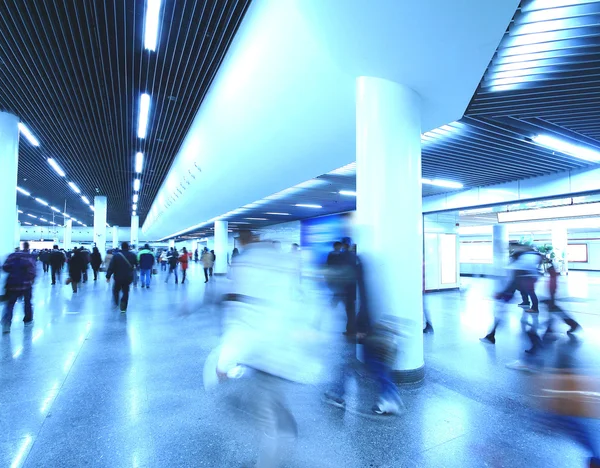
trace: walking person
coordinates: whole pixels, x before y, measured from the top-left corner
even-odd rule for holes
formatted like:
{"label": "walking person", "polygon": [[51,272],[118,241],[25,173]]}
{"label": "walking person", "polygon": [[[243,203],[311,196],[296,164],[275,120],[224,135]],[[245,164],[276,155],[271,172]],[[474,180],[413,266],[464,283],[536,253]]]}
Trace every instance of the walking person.
{"label": "walking person", "polygon": [[55,285],[57,276],[58,276],[59,282],[64,264],[66,260],[63,251],[59,250],[58,245],[54,245],[52,250],[50,254],[51,282],[52,285]]}
{"label": "walking person", "polygon": [[186,272],[188,268],[189,257],[190,258],[187,250],[184,246],[182,250],[182,254],[179,258],[179,262],[181,266],[182,274],[182,282],[180,283],[184,284],[186,280]]}
{"label": "walking person", "polygon": [[43,249],[39,254],[39,258],[43,265],[43,272],[46,273],[49,271],[50,267],[50,254],[48,250],[47,249]]}
{"label": "walking person", "polygon": [[35,257],[29,252],[29,242],[23,242],[23,251],[18,251],[9,255],[2,268],[7,274],[5,288],[7,299],[1,321],[3,334],[10,333],[11,326],[13,315],[14,306],[18,299],[22,297],[24,302],[24,326],[29,326],[33,324],[32,293],[32,289],[36,274],[36,262]]}
{"label": "walking person", "polygon": [[152,269],[154,265],[155,261],[155,257],[150,248],[149,244],[145,244],[143,249],[139,251],[137,256],[139,264],[141,281],[141,288],[145,288],[149,289],[151,280],[152,273]]}
{"label": "walking person", "polygon": [[72,253],[68,264],[69,278],[69,282],[72,287],[73,293],[77,293],[79,284],[82,280],[83,272],[86,267],[86,262],[85,257],[83,253],[83,248],[74,248]]}
{"label": "walking person", "polygon": [[113,292],[113,300],[116,307],[120,307],[121,314],[127,311],[130,287],[134,279],[135,269],[138,263],[135,254],[129,251],[129,245],[126,241],[121,244],[121,250],[114,253],[113,258],[108,268],[106,278],[108,283],[114,275]]}
{"label": "walking person", "polygon": [[214,259],[214,255],[210,252],[209,252],[207,247],[205,247],[202,254],[201,259],[203,266],[205,277],[205,283],[208,283],[209,279],[209,275],[211,278],[213,275]]}
{"label": "walking person", "polygon": [[91,255],[88,249],[82,246],[80,249],[83,261],[82,268],[82,283],[86,283],[88,279],[88,270],[91,258],[90,259]]}
{"label": "walking person", "polygon": [[98,248],[94,247],[92,252],[90,256],[90,263],[92,267],[94,276],[94,281],[97,281],[98,273],[102,264],[102,258]]}
{"label": "walking person", "polygon": [[169,266],[169,271],[165,283],[167,283],[172,273],[174,273],[175,279],[175,284],[178,284],[178,276],[177,267],[179,260],[179,255],[176,249],[172,249],[169,253],[167,258],[167,262]]}
{"label": "walking person", "polygon": [[347,319],[345,335],[356,335],[356,280],[355,276],[356,258],[349,250],[348,246],[343,250],[344,245],[341,241],[333,243],[334,250],[328,255],[326,267],[326,273],[327,283],[332,292],[332,296],[330,304],[333,310],[337,307],[340,302],[344,303]]}

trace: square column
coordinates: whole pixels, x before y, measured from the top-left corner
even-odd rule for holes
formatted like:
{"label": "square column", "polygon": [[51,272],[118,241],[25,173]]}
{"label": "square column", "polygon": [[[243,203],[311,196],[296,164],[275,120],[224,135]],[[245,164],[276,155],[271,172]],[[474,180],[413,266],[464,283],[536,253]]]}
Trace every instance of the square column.
{"label": "square column", "polygon": [[119,226],[114,226],[113,224],[112,231],[112,248],[115,249],[119,247],[119,231],[118,233]]}
{"label": "square column", "polygon": [[392,320],[399,332],[399,352],[393,367],[394,377],[399,382],[414,382],[424,378],[423,337],[422,329],[423,317],[422,283],[423,279],[423,231],[421,169],[421,99],[412,89],[397,83],[374,77],[358,77],[356,92],[356,124],[357,204],[358,254],[364,265],[367,300],[374,322],[385,315]]}
{"label": "square column", "polygon": [[94,243],[99,250],[102,256],[104,256],[106,252],[106,230],[107,208],[107,196],[94,196]]}
{"label": "square column", "polygon": [[214,230],[214,248],[216,259],[214,269],[215,274],[219,274],[223,275],[227,274],[228,262],[227,264],[228,254],[228,221],[215,221]]}
{"label": "square column", "polygon": [[136,250],[138,248],[139,222],[139,216],[136,215],[131,217],[131,227],[130,246],[135,246]]}
{"label": "square column", "polygon": [[72,229],[72,223],[73,223],[72,219],[67,219],[65,223],[64,234],[63,248],[67,251],[71,249]]}
{"label": "square column", "polygon": [[0,218],[2,221],[0,224],[0,262],[4,262],[8,254],[12,253],[15,247],[19,245],[15,238],[16,226],[18,225],[17,198],[16,192],[17,182],[19,135],[19,118],[14,115],[4,112],[0,112],[0,166],[2,169],[2,183],[0,183]]}

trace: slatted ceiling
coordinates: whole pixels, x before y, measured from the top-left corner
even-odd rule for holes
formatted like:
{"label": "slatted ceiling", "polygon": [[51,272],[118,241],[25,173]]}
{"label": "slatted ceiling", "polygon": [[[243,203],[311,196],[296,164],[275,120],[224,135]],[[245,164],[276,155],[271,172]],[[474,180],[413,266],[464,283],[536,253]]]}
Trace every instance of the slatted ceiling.
{"label": "slatted ceiling", "polygon": [[[62,209],[66,199],[69,213],[90,225],[93,213],[66,184],[71,179],[91,201],[96,194],[108,196],[108,220],[110,224],[129,225],[133,192],[133,166],[135,153],[143,150],[145,157],[138,211],[142,222],[194,118],[251,0],[176,0],[163,2],[157,51],[151,53],[143,49],[145,0],[64,1],[2,0],[0,4],[0,109],[18,115],[40,141],[40,147],[34,148],[22,139],[19,152],[19,184],[35,195]],[[151,94],[151,110],[146,140],[137,140],[139,97],[143,91]],[[53,156],[67,174],[67,180],[57,176],[45,160]],[[18,202],[24,211],[44,208],[31,199],[20,197]]]}

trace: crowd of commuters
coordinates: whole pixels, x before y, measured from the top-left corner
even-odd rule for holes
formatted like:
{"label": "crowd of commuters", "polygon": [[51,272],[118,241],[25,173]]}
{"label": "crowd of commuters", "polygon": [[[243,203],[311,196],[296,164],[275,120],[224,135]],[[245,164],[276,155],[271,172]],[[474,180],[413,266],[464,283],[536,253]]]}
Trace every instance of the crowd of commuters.
{"label": "crowd of commuters", "polygon": [[[298,245],[294,244],[289,252],[283,252],[280,242],[262,241],[250,231],[241,231],[239,239],[240,249],[235,248],[227,262],[230,270],[221,304],[224,311],[224,331],[214,371],[218,381],[230,380],[245,373],[251,381],[250,388],[255,404],[252,412],[263,434],[257,466],[278,467],[286,445],[297,436],[297,425],[294,415],[286,403],[286,382],[307,383],[307,369],[319,368],[318,343],[310,338],[317,327],[297,300],[303,279]],[[376,418],[403,414],[405,407],[392,375],[404,334],[410,325],[397,317],[374,310],[372,276],[367,274],[370,267],[358,253],[350,238],[346,237],[334,243],[317,277],[327,295],[326,304],[330,314],[343,306],[345,329],[338,340],[331,340],[333,352],[338,357],[329,364],[329,384],[323,396],[325,403],[346,410],[346,393],[359,347],[366,369],[378,386],[375,402],[369,413]],[[214,276],[215,252],[205,247],[190,253],[187,248],[153,251],[148,244],[137,252],[124,241],[120,248],[108,251],[104,259],[97,248],[78,247],[66,252],[55,245],[52,250],[30,252],[28,243],[8,257],[2,268],[7,274],[3,298],[6,302],[2,318],[2,333],[10,333],[15,303],[22,297],[24,304],[24,324],[29,327],[33,321],[32,288],[36,275],[36,260],[41,261],[43,273],[51,272],[52,286],[60,282],[61,272],[66,264],[73,293],[77,293],[81,284],[86,282],[88,267],[92,268],[96,282],[100,271],[105,270],[107,283],[112,281],[113,302],[123,313],[127,311],[131,284],[135,284],[138,270],[142,288],[149,289],[158,264],[165,273],[165,283],[174,275],[175,284],[186,284],[190,261],[201,262],[206,283]],[[532,343],[526,354],[539,358],[556,338],[556,323],[559,319],[569,326],[567,334],[571,336],[582,327],[557,304],[558,271],[551,260],[530,245],[512,245],[509,266],[496,294],[497,307],[492,328],[482,341],[494,346],[498,328],[504,323],[507,307],[517,291],[521,294],[522,330]],[[550,420],[553,427],[565,431],[588,448],[592,456],[589,466],[598,467],[600,461],[593,441],[594,436],[588,424],[581,418],[552,413]],[[560,346],[554,371],[578,376],[568,364],[568,347]],[[540,301],[535,287],[542,270],[549,275],[547,299]],[[508,368],[542,372],[544,367],[538,361],[519,361]],[[545,324],[540,323],[540,304],[547,306],[548,319]],[[434,332],[427,312],[424,316],[424,332]]]}

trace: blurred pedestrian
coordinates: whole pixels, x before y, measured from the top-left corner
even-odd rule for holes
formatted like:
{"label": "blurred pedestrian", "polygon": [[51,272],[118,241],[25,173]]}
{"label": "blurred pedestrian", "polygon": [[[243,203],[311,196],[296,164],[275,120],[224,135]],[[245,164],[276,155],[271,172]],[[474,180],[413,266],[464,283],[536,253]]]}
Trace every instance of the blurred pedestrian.
{"label": "blurred pedestrian", "polygon": [[44,249],[40,251],[39,258],[43,265],[43,272],[46,273],[49,271],[50,265],[50,254],[48,250]]}
{"label": "blurred pedestrian", "polygon": [[275,250],[270,242],[261,242],[248,231],[241,231],[240,242],[245,249],[232,265],[229,292],[223,297],[225,314],[223,343],[217,367],[217,374],[220,379],[226,379],[232,366],[243,366],[250,369],[249,390],[253,407],[246,410],[253,416],[262,434],[258,458],[255,466],[263,468],[277,467],[284,461],[286,446],[297,438],[297,423],[286,402],[286,387],[289,382],[303,382],[303,372],[312,367],[310,355],[306,350],[314,350],[314,346],[301,340],[303,323],[307,316],[304,309],[294,307],[290,293],[294,278],[294,270],[290,257]]}
{"label": "blurred pedestrian", "polygon": [[74,248],[71,254],[68,265],[69,279],[68,283],[70,283],[72,287],[73,293],[77,293],[79,284],[82,280],[83,273],[86,268],[86,261],[85,257],[83,253],[83,247],[79,248]]}
{"label": "blurred pedestrian", "polygon": [[94,247],[92,252],[90,256],[90,263],[92,267],[94,276],[94,281],[97,281],[98,273],[102,264],[102,258],[99,250],[98,247]]}
{"label": "blurred pedestrian", "polygon": [[129,245],[126,241],[121,244],[121,250],[115,253],[107,271],[107,283],[114,275],[113,292],[113,299],[115,307],[119,306],[122,313],[126,312],[128,305],[130,286],[133,281],[135,271],[137,264],[137,260],[136,255],[129,251]]}
{"label": "blurred pedestrian", "polygon": [[186,280],[186,273],[188,268],[189,256],[188,252],[186,248],[187,247],[183,247],[181,256],[179,258],[179,262],[181,266],[182,274],[182,282],[180,283],[184,284]]}
{"label": "blurred pedestrian", "polygon": [[207,247],[205,246],[202,254],[201,259],[203,266],[205,277],[205,283],[208,283],[209,279],[209,275],[211,277],[213,276],[214,258],[215,258],[211,252],[209,252]]}
{"label": "blurred pedestrian", "polygon": [[177,249],[171,249],[167,257],[167,261],[169,266],[169,271],[165,283],[167,283],[172,273],[174,273],[175,279],[175,284],[178,284],[178,273],[177,268],[179,261],[179,255]]}
{"label": "blurred pedestrian", "polygon": [[51,279],[52,280],[51,284],[55,286],[57,276],[60,283],[62,270],[64,266],[66,259],[64,254],[60,249],[59,251],[58,245],[54,245],[50,255]]}
{"label": "blurred pedestrian", "polygon": [[547,269],[549,276],[548,288],[550,297],[548,301],[546,301],[549,314],[549,319],[547,324],[547,328],[544,334],[544,340],[552,339],[552,336],[554,332],[554,323],[556,319],[560,319],[566,323],[570,328],[567,332],[569,335],[581,329],[580,324],[571,317],[560,307],[556,303],[556,294],[558,283],[558,273],[553,263],[550,263]]}
{"label": "blurred pedestrian", "polygon": [[356,334],[356,279],[355,275],[356,261],[355,255],[350,250],[349,245],[341,242],[334,242],[333,246],[334,250],[328,254],[326,266],[326,275],[327,283],[332,293],[330,305],[335,310],[340,302],[344,305],[346,316],[346,326],[345,335],[352,336]]}
{"label": "blurred pedestrian", "polygon": [[151,250],[149,244],[145,244],[143,249],[138,252],[137,258],[139,263],[141,282],[141,287],[149,289],[150,287],[153,266],[154,266],[155,259],[154,255]]}
{"label": "blurred pedestrian", "polygon": [[23,251],[17,251],[9,255],[2,267],[7,274],[5,285],[5,291],[6,303],[1,321],[3,334],[10,333],[13,315],[14,306],[18,299],[22,297],[24,302],[24,326],[30,326],[33,322],[32,293],[32,289],[36,274],[36,260],[29,250],[29,242],[23,242]]}

